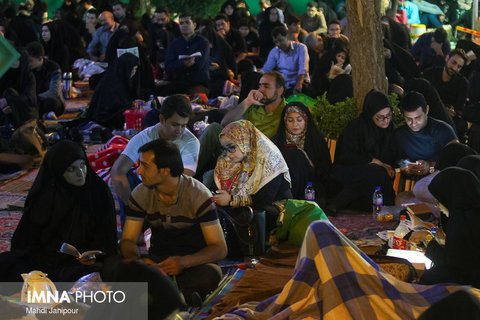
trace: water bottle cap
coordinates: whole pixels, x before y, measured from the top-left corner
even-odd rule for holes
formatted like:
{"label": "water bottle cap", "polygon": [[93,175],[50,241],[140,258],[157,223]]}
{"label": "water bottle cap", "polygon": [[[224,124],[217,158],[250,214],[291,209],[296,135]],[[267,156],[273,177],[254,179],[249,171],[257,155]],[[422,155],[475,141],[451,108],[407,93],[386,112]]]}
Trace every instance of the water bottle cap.
{"label": "water bottle cap", "polygon": [[437,228],[436,227],[432,227],[431,226],[430,231],[435,232],[437,231]]}
{"label": "water bottle cap", "polygon": [[376,192],[377,190],[381,190],[381,186],[376,186],[375,188]]}
{"label": "water bottle cap", "polygon": [[400,221],[406,220],[406,216],[405,215],[401,215],[400,217]]}
{"label": "water bottle cap", "polygon": [[307,182],[307,186],[312,186],[312,182]]}

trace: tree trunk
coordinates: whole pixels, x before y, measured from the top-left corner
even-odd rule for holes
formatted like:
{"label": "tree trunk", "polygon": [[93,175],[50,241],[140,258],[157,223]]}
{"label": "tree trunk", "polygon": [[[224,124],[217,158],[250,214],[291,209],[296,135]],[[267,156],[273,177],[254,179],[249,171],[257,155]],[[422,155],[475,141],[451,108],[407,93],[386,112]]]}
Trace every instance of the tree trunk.
{"label": "tree trunk", "polygon": [[354,96],[359,111],[363,110],[363,100],[368,91],[375,89],[387,94],[388,85],[385,74],[382,33],[378,7],[374,6],[376,1],[368,0],[346,0],[347,14],[350,45],[350,58],[352,69]]}

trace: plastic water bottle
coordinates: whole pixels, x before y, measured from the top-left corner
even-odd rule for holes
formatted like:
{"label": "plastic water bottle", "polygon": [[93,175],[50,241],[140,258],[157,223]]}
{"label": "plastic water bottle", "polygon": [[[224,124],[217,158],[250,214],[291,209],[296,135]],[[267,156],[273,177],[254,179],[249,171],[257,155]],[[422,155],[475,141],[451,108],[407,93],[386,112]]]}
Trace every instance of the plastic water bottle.
{"label": "plastic water bottle", "polygon": [[383,195],[381,191],[381,187],[380,186],[376,186],[373,194],[372,205],[372,210],[373,218],[376,219],[377,219],[380,212],[383,206]]}
{"label": "plastic water bottle", "polygon": [[433,238],[435,238],[437,233],[437,228],[435,227],[431,227],[430,230],[431,235],[432,233]]}
{"label": "plastic water bottle", "polygon": [[397,249],[406,250],[407,245],[407,241],[402,238],[409,232],[409,228],[406,223],[406,216],[402,215],[400,218],[400,223],[396,229],[395,230],[393,240],[393,249]]}
{"label": "plastic water bottle", "polygon": [[305,200],[311,201],[315,201],[315,191],[313,187],[312,182],[308,182],[306,187],[305,190]]}

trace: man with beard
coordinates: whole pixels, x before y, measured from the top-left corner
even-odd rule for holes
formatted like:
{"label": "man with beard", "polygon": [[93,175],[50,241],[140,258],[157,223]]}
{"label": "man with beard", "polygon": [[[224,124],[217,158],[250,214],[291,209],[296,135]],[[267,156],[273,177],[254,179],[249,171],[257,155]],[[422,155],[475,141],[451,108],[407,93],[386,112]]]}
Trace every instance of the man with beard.
{"label": "man with beard", "polygon": [[96,61],[105,61],[105,55],[108,43],[113,34],[118,28],[119,24],[114,21],[114,17],[112,13],[108,11],[105,11],[100,14],[99,19],[101,26],[97,29],[92,38],[92,40],[88,46],[87,52],[91,60]]}
{"label": "man with beard", "polygon": [[215,263],[225,257],[227,253],[227,248],[215,205],[213,202],[210,190],[197,180],[184,174],[184,167],[178,146],[174,142],[159,138],[142,146],[137,150],[141,154],[138,172],[142,178],[142,183],[134,189],[129,199],[127,211],[127,219],[120,244],[121,253],[124,258],[136,260],[141,258],[138,250],[137,241],[142,232],[144,221],[148,221],[152,233],[148,255],[142,261],[155,266],[173,278],[183,294],[188,305],[200,303],[199,299],[203,299],[207,294],[216,289],[222,275],[220,267]]}
{"label": "man with beard", "polygon": [[239,104],[228,111],[225,115],[222,121],[223,126],[235,121],[242,119],[248,120],[254,124],[262,133],[269,137],[273,136],[277,131],[282,112],[286,104],[286,102],[283,96],[285,90],[286,82],[282,74],[277,71],[268,71],[260,78],[258,90],[251,90],[246,98]]}
{"label": "man with beard", "polygon": [[446,63],[444,67],[434,67],[424,71],[423,77],[430,81],[431,84],[435,87],[454,122],[457,130],[457,134],[460,140],[464,142],[465,134],[467,130],[467,123],[462,117],[462,113],[466,103],[469,83],[467,79],[460,74],[461,69],[468,60],[465,53],[462,49],[455,49],[449,53],[445,59]]}
{"label": "man with beard", "polygon": [[390,142],[391,157],[388,162],[393,165],[395,161],[407,159],[409,163],[400,169],[408,174],[422,176],[428,173],[430,169],[438,159],[438,154],[445,146],[458,140],[452,127],[443,121],[432,118],[428,116],[429,108],[423,95],[415,91],[411,91],[405,95],[400,104],[406,124],[398,128],[394,132],[394,137]]}

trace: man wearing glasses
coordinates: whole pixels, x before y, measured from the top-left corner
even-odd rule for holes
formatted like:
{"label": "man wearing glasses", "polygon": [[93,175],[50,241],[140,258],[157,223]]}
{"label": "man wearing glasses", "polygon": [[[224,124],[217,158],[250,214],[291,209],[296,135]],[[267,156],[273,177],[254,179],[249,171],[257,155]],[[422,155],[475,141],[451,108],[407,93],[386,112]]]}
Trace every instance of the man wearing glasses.
{"label": "man wearing glasses", "polygon": [[443,121],[428,117],[429,108],[423,95],[415,91],[410,91],[403,99],[400,106],[403,112],[406,124],[398,128],[394,133],[393,146],[395,160],[408,160],[403,170],[409,174],[422,176],[428,173],[431,167],[437,160],[439,152],[447,145],[453,142],[458,142],[458,139],[452,127]]}

